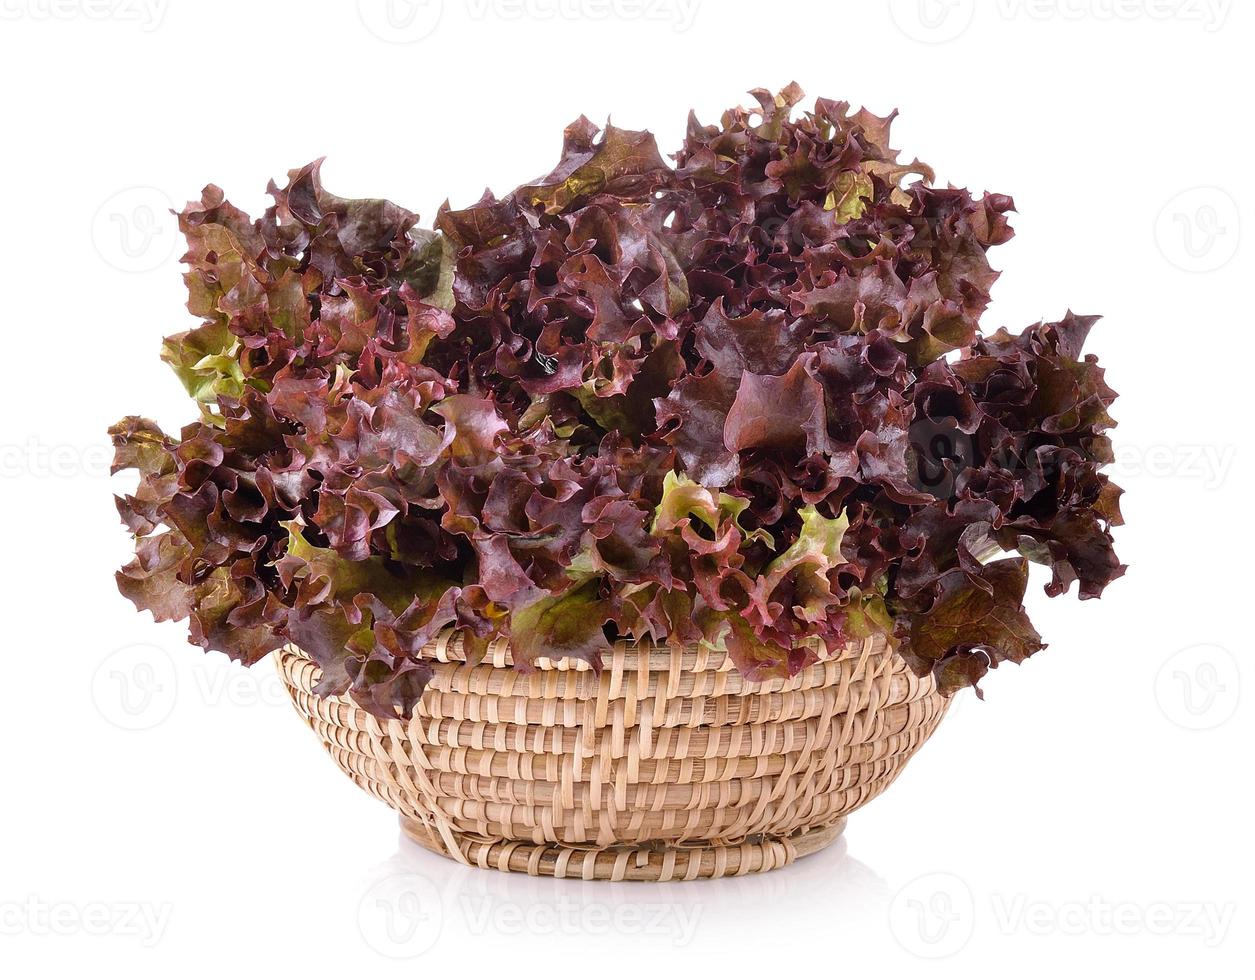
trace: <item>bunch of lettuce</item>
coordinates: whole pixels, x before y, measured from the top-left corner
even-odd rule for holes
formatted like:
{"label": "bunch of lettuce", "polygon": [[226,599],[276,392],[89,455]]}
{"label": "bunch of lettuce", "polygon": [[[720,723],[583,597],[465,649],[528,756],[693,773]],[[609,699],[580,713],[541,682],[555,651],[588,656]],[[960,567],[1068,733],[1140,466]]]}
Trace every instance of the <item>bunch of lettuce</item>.
{"label": "bunch of lettuce", "polygon": [[1019,662],[1044,646],[1022,608],[1029,560],[1052,569],[1047,592],[1096,597],[1123,569],[1111,547],[1120,490],[1098,471],[1109,459],[1112,391],[1082,344],[1095,318],[1077,317],[983,337],[977,325],[996,277],[985,252],[1010,237],[1008,196],[935,188],[924,163],[898,163],[886,119],[826,98],[793,120],[801,92],[793,85],[704,127],[693,116],[673,167],[664,162],[651,135],[578,120],[566,128],[560,164],[544,178],[458,211],[443,205],[431,231],[418,229],[416,215],[386,200],[346,200],[323,190],[317,162],[291,173],[261,220],[250,220],[211,185],[179,215],[194,328],[166,339],[163,354],[200,406],[200,418],[173,437],[145,418],[127,417],[112,429],[117,469],[138,469],[138,488],[117,505],[136,542],[135,558],[116,577],[122,593],[160,620],[189,619],[191,641],[250,664],[285,642],[296,642],[322,666],[324,694],[346,693],[380,716],[410,710],[431,673],[422,649],[442,628],[458,628],[472,658],[502,639],[524,669],[538,655],[599,661],[615,635],[722,646],[751,679],[792,674],[815,659],[817,647],[888,633],[911,668],[953,693],[1004,660]]}

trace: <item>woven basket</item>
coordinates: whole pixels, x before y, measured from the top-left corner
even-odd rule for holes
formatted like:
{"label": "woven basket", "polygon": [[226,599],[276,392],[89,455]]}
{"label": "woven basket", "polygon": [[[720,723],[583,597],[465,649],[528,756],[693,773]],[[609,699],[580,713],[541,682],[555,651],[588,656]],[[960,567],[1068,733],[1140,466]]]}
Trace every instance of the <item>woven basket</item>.
{"label": "woven basket", "polygon": [[884,790],[938,723],[947,705],[930,678],[917,678],[879,637],[845,649],[788,679],[754,683],[744,680],[722,653],[619,642],[600,676],[581,662],[539,660],[530,673],[514,670],[504,644],[476,666],[465,663],[457,636],[443,636],[424,653],[437,663],[433,680],[409,720],[383,721],[343,697],[317,697],[318,666],[293,647],[278,651],[278,668],[298,711],[314,729],[337,764],[359,785],[400,812],[405,834],[434,851],[480,867],[583,879],[662,880],[719,877],[777,868],[824,846],[840,834],[846,815]]}

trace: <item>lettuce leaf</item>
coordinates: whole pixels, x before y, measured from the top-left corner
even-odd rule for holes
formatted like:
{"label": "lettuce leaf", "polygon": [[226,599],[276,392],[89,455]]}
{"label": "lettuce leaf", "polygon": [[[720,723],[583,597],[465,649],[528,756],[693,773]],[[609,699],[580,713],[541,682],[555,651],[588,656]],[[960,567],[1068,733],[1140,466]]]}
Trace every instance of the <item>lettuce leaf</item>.
{"label": "lettuce leaf", "polygon": [[[1028,561],[1050,569],[1047,593],[1097,597],[1124,569],[1112,547],[1121,491],[1106,477],[1115,393],[1084,343],[1097,318],[1072,315],[1015,333],[980,329],[996,274],[986,253],[1011,237],[1009,196],[935,187],[927,164],[899,160],[886,118],[827,98],[800,112],[801,90],[793,84],[704,125],[693,115],[669,166],[651,134],[577,120],[566,129],[559,162],[546,176],[459,209],[442,205],[431,230],[390,200],[341,198],[323,188],[321,160],[292,171],[260,218],[248,217],[211,184],[179,214],[192,326],[167,338],[161,351],[195,402],[197,419],[173,435],[134,415],[112,428],[116,469],[137,471],[137,486],[117,498],[118,514],[135,539],[135,557],[116,576],[120,592],[159,620],[188,619],[191,641],[250,664],[284,641],[298,642],[322,666],[322,693],[347,694],[381,717],[405,715],[432,674],[423,649],[441,629],[460,629],[471,658],[504,641],[522,668],[542,656],[579,658],[598,666],[614,635],[724,648],[748,677],[788,676],[829,647],[886,633],[909,665],[949,693],[1043,648],[1023,606]],[[984,564],[992,548],[1015,556]]]}

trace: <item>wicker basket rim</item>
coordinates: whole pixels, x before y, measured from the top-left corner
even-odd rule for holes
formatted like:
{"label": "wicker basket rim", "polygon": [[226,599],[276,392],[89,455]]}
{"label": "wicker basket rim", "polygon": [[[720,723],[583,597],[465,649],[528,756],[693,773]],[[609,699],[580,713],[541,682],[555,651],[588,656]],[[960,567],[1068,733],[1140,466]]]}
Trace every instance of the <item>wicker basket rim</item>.
{"label": "wicker basket rim", "polygon": [[[621,660],[628,661],[660,657],[677,666],[677,656],[686,669],[731,671],[737,669],[723,643],[715,645],[704,642],[684,645],[649,639],[640,641],[629,636],[610,641],[611,652],[603,660],[603,668]],[[852,640],[840,648],[830,649],[816,636],[803,638],[798,647],[811,650],[815,655],[814,663],[865,656],[878,645],[890,653],[896,652],[888,634],[877,633],[863,640]],[[463,629],[447,627],[423,648],[418,660],[449,665],[471,663],[463,643]],[[594,667],[586,660],[565,655],[560,657],[536,657],[529,666],[541,670],[594,671]],[[500,637],[490,641],[487,652],[479,663],[495,667],[515,667],[515,661],[507,638]],[[300,650],[298,644],[287,644],[294,649]]]}

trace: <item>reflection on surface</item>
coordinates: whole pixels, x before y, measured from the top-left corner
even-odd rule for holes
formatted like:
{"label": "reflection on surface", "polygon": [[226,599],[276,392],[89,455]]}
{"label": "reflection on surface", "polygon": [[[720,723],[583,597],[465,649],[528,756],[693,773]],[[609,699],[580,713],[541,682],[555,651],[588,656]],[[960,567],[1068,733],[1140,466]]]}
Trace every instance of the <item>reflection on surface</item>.
{"label": "reflection on surface", "polygon": [[819,853],[800,859],[789,867],[766,873],[704,881],[651,883],[562,880],[467,867],[430,852],[401,835],[397,853],[365,874],[358,912],[358,924],[367,945],[384,955],[403,959],[475,940],[489,945],[539,936],[559,936],[573,946],[611,936],[662,949],[725,947],[730,941],[769,942],[782,937],[765,935],[762,931],[820,929],[825,937],[865,933],[870,924],[882,930],[891,893],[884,879],[849,854],[844,836]]}

